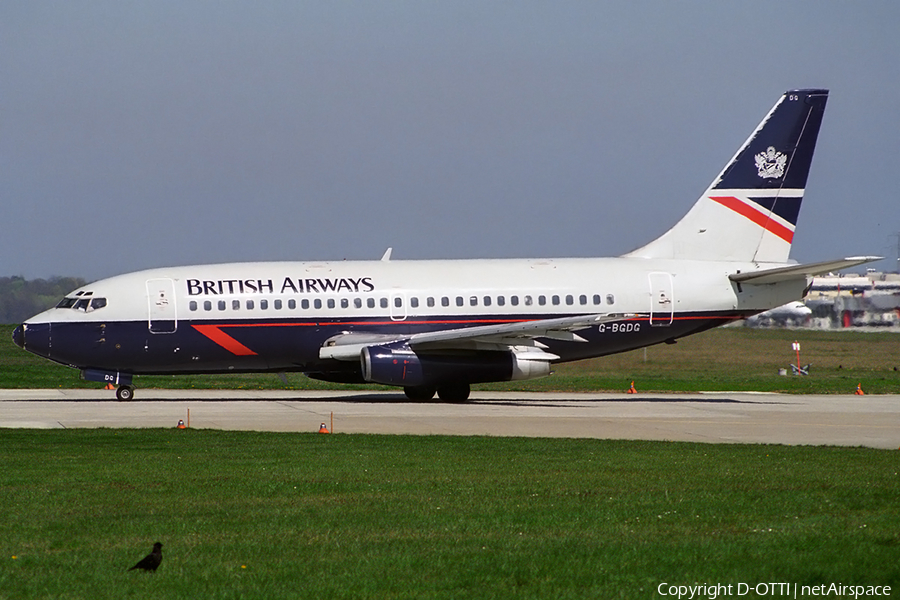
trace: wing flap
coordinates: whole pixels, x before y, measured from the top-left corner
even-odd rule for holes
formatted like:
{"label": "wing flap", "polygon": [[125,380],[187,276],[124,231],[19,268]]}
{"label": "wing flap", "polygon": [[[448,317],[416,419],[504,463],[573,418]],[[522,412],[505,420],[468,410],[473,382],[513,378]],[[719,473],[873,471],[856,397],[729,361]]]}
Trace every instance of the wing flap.
{"label": "wing flap", "polygon": [[358,360],[362,349],[374,345],[381,345],[404,341],[412,350],[466,349],[491,347],[511,349],[520,346],[537,348],[546,347],[535,339],[542,338],[567,341],[578,343],[587,341],[573,332],[604,323],[630,318],[637,315],[622,313],[609,313],[523,321],[502,324],[448,329],[400,336],[354,333],[350,332],[329,338],[319,351],[320,358],[348,361]]}
{"label": "wing flap", "polygon": [[536,338],[562,339],[568,341],[587,341],[572,332],[603,323],[625,319],[635,315],[618,314],[598,314],[537,320],[445,330],[415,334],[409,337],[409,345],[414,348],[426,345],[432,346],[439,343],[450,343],[445,347],[451,347],[454,343],[470,340],[474,341],[483,340],[487,341],[498,336],[511,340],[532,340]]}

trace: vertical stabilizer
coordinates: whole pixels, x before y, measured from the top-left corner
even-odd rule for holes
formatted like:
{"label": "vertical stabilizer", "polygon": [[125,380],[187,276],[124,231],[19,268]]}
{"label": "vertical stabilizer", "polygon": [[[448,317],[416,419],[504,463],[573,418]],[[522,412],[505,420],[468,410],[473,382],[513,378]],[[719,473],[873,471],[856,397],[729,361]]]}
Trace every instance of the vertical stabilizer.
{"label": "vertical stabilizer", "polygon": [[749,261],[782,263],[787,261],[805,187],[828,94],[828,90],[794,90],[783,95],[688,213],[674,227],[652,242],[626,255],[630,257]]}

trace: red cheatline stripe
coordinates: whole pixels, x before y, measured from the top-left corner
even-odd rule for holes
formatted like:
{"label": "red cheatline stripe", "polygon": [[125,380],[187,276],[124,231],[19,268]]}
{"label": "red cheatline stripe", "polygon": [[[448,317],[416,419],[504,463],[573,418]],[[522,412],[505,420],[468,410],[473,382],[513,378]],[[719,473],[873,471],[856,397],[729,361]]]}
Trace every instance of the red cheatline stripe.
{"label": "red cheatline stripe", "polygon": [[413,316],[406,319],[376,321],[372,320],[354,321],[337,320],[331,321],[319,321],[288,323],[233,323],[217,325],[205,325],[201,327],[276,327],[318,326],[343,325],[380,325],[403,324],[499,324],[523,322],[528,322],[534,319],[473,319],[435,320],[416,320]]}
{"label": "red cheatline stripe", "polygon": [[773,234],[789,243],[792,243],[793,232],[786,227],[775,221],[770,219],[768,215],[762,213],[735,197],[727,196],[711,196],[710,199],[734,211],[750,220]]}
{"label": "red cheatline stripe", "polygon": [[196,330],[217,344],[236,355],[241,356],[250,356],[258,354],[242,344],[232,337],[220,330],[218,325],[192,325]]}

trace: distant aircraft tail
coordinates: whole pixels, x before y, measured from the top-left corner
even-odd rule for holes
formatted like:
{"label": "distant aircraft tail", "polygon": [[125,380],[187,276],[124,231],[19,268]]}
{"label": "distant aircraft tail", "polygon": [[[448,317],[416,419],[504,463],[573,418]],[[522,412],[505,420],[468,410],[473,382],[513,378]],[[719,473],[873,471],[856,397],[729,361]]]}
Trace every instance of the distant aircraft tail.
{"label": "distant aircraft tail", "polygon": [[794,90],[783,95],[688,213],[674,227],[652,242],[626,255],[630,257],[749,261],[782,263],[787,262],[813,154],[828,95],[828,90]]}

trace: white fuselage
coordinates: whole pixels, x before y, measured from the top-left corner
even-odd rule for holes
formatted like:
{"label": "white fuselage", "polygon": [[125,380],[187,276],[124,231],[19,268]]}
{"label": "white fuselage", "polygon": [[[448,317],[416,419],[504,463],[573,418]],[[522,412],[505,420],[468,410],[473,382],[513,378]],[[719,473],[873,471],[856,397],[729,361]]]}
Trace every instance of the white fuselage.
{"label": "white fuselage", "polygon": [[[328,370],[328,365],[319,364],[319,350],[326,339],[340,333],[399,335],[433,330],[594,314],[623,314],[622,318],[578,333],[584,341],[546,340],[561,362],[602,355],[669,340],[767,310],[803,296],[804,280],[772,285],[740,287],[728,279],[729,273],[754,271],[759,265],[748,263],[623,258],[236,263],[146,270],[99,281],[74,291],[68,298],[85,300],[79,306],[51,309],[25,322],[32,331],[40,324],[53,324],[50,358],[76,367],[153,372],[240,370]],[[102,328],[89,347],[65,348],[75,334],[62,336],[65,326],[85,337],[86,328]],[[96,298],[104,299],[100,308],[90,307]]]}

